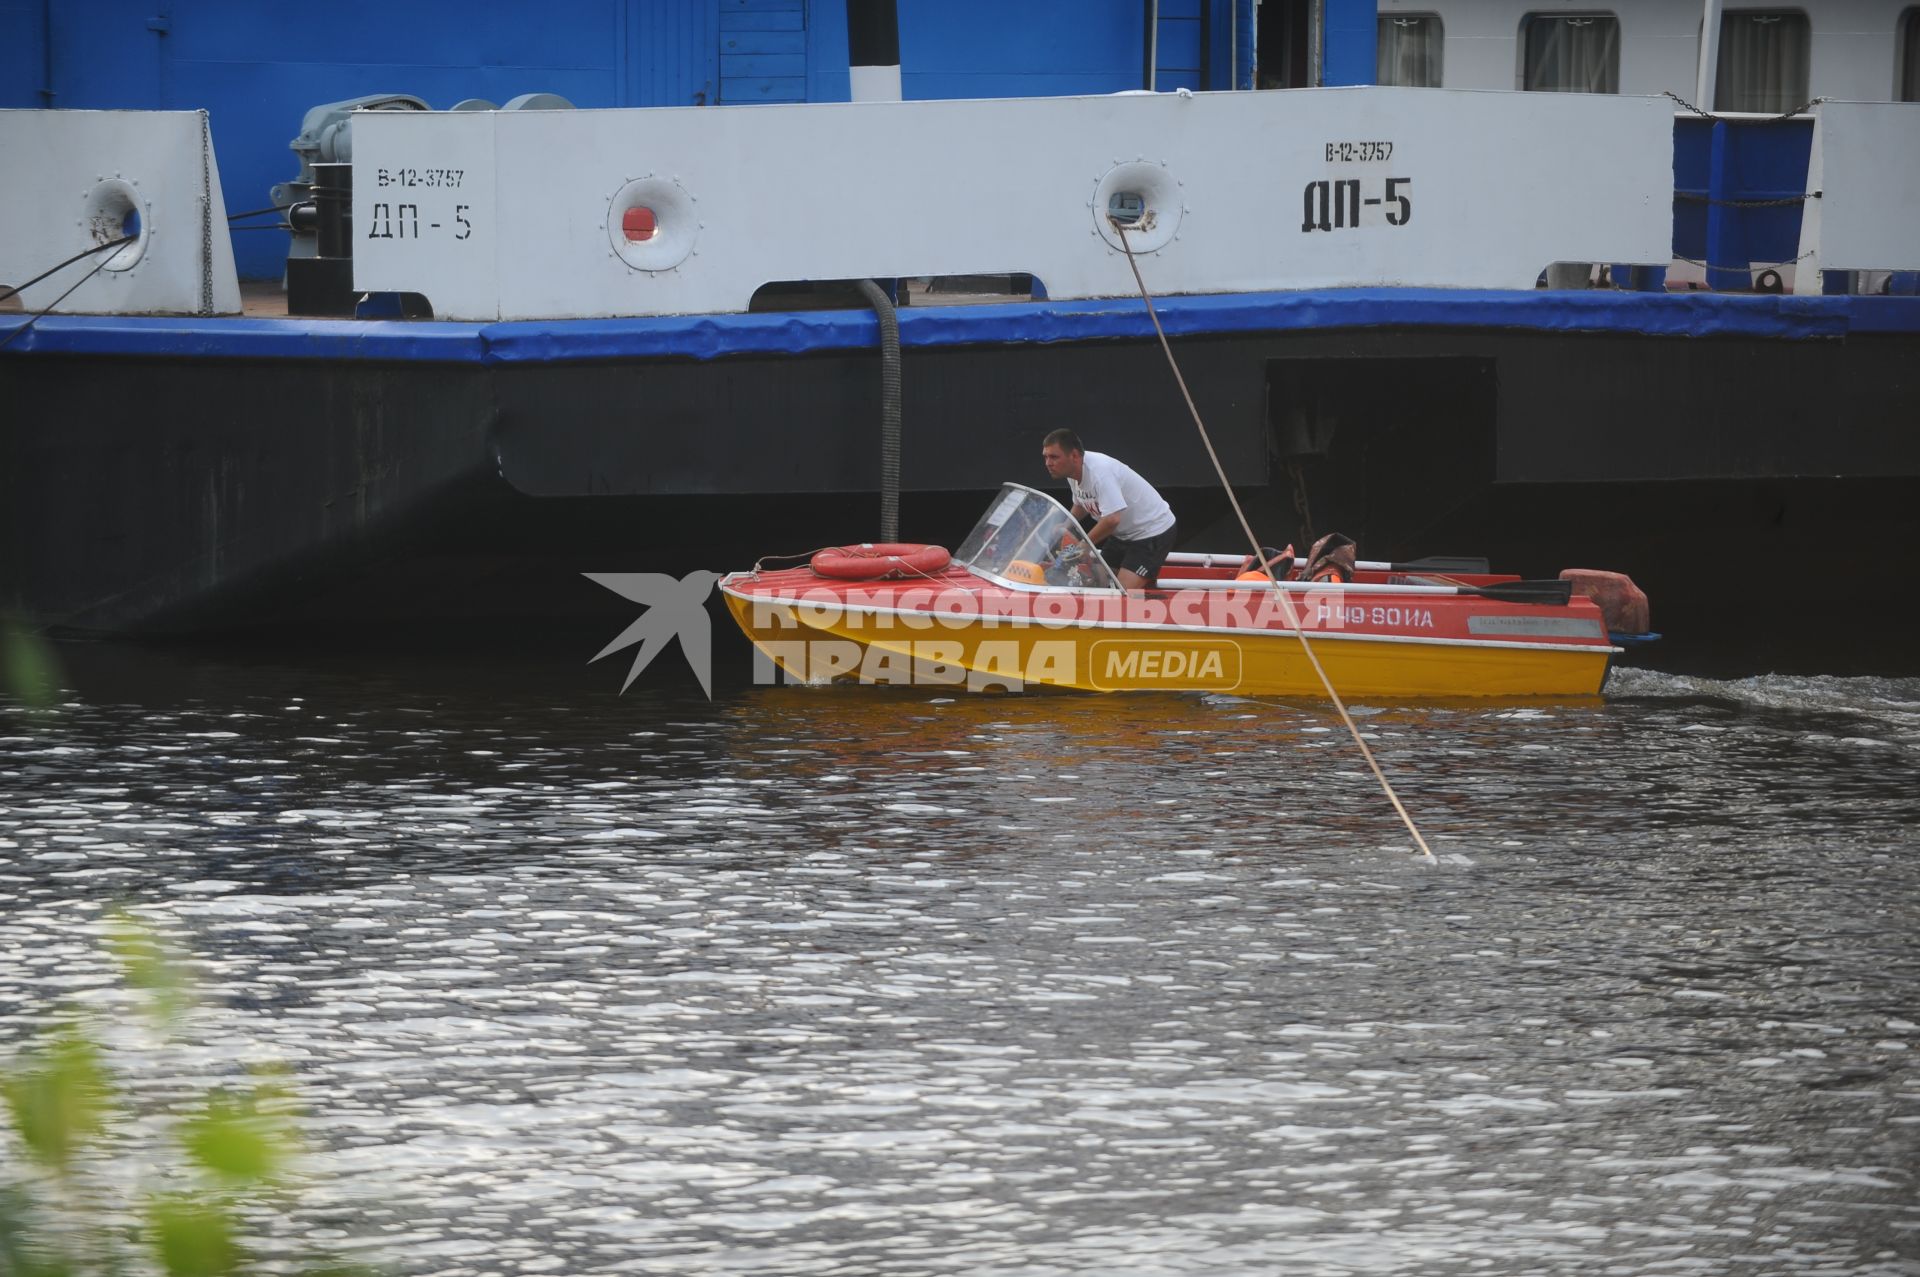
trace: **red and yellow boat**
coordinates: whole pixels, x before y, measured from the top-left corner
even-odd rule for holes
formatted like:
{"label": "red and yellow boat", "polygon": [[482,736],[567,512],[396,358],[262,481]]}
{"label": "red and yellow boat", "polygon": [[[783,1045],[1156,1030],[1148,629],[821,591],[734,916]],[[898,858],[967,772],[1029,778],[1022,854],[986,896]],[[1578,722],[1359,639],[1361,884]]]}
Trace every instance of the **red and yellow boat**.
{"label": "red and yellow boat", "polygon": [[1301,640],[1303,631],[1331,682],[1345,696],[1397,700],[1498,696],[1580,697],[1598,695],[1616,647],[1600,606],[1568,580],[1532,581],[1481,571],[1420,571],[1379,563],[1358,563],[1349,582],[1239,580],[1246,555],[1175,554],[1150,590],[1126,593],[1066,510],[1043,491],[1007,483],[955,553],[924,546],[838,547],[803,567],[733,573],[720,582],[730,611],[762,656],[793,681],[943,684],[974,688],[1054,686],[1094,691],[1171,690],[1291,697],[1324,696]]}

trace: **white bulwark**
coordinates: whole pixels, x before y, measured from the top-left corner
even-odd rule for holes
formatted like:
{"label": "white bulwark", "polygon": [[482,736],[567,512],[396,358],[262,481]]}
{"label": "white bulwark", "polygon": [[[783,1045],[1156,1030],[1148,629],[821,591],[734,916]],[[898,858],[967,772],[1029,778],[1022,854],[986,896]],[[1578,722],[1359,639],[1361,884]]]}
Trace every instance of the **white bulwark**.
{"label": "white bulwark", "polygon": [[359,290],[424,293],[439,317],[474,320],[743,312],[759,287],[783,281],[1031,273],[1054,300],[1129,295],[1135,290],[1108,213],[1138,215],[1128,236],[1149,287],[1166,295],[1373,286],[1529,289],[1554,261],[1665,265],[1672,255],[1672,102],[1662,98],[1362,87],[1276,92],[503,113],[359,113],[354,120],[354,271]]}
{"label": "white bulwark", "polygon": [[240,298],[218,171],[203,112],[0,110],[0,151],[9,177],[0,184],[0,292],[85,251],[131,235],[133,242],[75,261],[17,296],[23,310],[75,313],[238,313]]}
{"label": "white bulwark", "polygon": [[1920,270],[1920,103],[1825,102],[1817,104],[1800,241],[1801,264],[1796,274],[1795,292],[1816,293],[1822,291],[1822,270]]}

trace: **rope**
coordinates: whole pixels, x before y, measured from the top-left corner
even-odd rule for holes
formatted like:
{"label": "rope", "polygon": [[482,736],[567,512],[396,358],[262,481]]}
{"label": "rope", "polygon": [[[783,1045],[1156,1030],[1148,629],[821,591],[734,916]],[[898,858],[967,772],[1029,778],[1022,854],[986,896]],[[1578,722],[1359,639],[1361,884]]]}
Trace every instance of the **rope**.
{"label": "rope", "polygon": [[780,555],[776,554],[762,556],[755,561],[750,571],[755,574],[763,570],[765,564],[776,562],[795,562],[803,560],[809,560],[816,554],[825,549],[836,548],[831,546],[822,546],[814,549],[794,554]]}
{"label": "rope", "polygon": [[[1370,750],[1314,651],[1288,592],[1274,579],[1270,579],[1272,590],[1280,602],[1285,622],[1292,627],[1312,668],[1384,792],[1424,857],[1434,859],[1433,853]],[[1261,544],[1253,532],[1222,465],[1162,327],[1127,236],[1127,228],[1116,219],[1109,219],[1118,234],[1152,324],[1207,452],[1237,518],[1257,558],[1261,553]]]}
{"label": "rope", "polygon": [[[0,350],[30,328],[40,317],[55,310],[66,298],[100,272],[113,258],[105,257],[43,310],[35,312],[23,323],[0,338]],[[56,271],[91,254],[103,252],[138,237],[123,237],[117,240],[109,241],[79,254],[17,289],[7,294],[9,296],[52,274]]]}

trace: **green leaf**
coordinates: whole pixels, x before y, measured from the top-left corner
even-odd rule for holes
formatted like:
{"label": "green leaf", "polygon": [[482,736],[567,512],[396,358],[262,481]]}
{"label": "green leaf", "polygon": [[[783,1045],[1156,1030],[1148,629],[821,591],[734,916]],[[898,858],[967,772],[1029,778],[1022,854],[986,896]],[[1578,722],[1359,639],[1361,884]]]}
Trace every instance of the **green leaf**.
{"label": "green leaf", "polygon": [[275,1178],[290,1157],[295,1143],[289,1117],[268,1109],[282,1106],[286,1093],[279,1087],[266,1082],[249,1093],[237,1094],[223,1090],[211,1093],[202,1111],[184,1121],[181,1132],[183,1145],[194,1162],[226,1180],[240,1184],[257,1184]]}
{"label": "green leaf", "polygon": [[29,1061],[27,1068],[4,1082],[5,1099],[15,1129],[37,1162],[66,1174],[77,1146],[101,1131],[112,1095],[98,1047],[76,1027],[66,1026]]}
{"label": "green leaf", "polygon": [[43,707],[54,704],[59,698],[61,680],[58,661],[51,646],[30,629],[12,620],[0,621],[0,693],[10,693],[30,706]]}
{"label": "green leaf", "polygon": [[220,1208],[204,1200],[171,1195],[152,1198],[148,1203],[147,1218],[158,1255],[169,1277],[219,1277],[236,1271],[243,1257],[234,1238],[233,1223]]}
{"label": "green leaf", "polygon": [[190,1002],[187,978],[147,928],[123,912],[115,911],[110,920],[108,943],[121,968],[123,977],[129,985],[149,994],[149,1009],[162,1021],[174,1021]]}
{"label": "green leaf", "polygon": [[16,1186],[0,1188],[0,1274],[8,1274],[12,1277],[72,1277],[75,1265],[64,1256],[49,1250],[51,1243],[42,1238],[37,1246],[27,1231],[30,1207],[26,1194]]}

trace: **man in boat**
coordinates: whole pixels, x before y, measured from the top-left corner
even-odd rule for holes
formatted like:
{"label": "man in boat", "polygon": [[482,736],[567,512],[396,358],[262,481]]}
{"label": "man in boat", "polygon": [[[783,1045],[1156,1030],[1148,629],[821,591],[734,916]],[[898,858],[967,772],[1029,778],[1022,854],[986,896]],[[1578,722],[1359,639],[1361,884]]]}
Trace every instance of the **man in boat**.
{"label": "man in boat", "polygon": [[1043,461],[1051,477],[1068,481],[1072,497],[1072,516],[1077,520],[1094,519],[1087,534],[1128,591],[1138,591],[1152,584],[1176,540],[1176,520],[1168,504],[1148,482],[1126,464],[1106,454],[1085,450],[1078,436],[1070,429],[1055,429],[1043,439]]}

